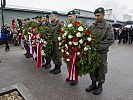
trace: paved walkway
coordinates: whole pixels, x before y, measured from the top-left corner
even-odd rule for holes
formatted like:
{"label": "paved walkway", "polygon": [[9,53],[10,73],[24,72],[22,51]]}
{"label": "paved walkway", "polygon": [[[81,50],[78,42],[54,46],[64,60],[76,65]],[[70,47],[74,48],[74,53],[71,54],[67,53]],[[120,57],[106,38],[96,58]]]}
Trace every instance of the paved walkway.
{"label": "paved walkway", "polygon": [[[116,42],[115,44],[111,46],[110,51],[108,54],[108,72],[104,86],[104,90],[102,94],[98,96],[96,96],[91,93],[87,93],[85,92],[85,88],[89,86],[91,83],[89,76],[89,75],[84,76],[80,78],[79,79],[79,83],[75,86],[70,86],[65,80],[67,76],[68,73],[65,64],[63,64],[62,69],[62,73],[55,75],[54,75],[48,72],[50,71],[43,68],[37,69],[35,66],[35,61],[29,58],[25,58],[24,54],[25,52],[26,51],[20,49],[20,47],[16,47],[12,46],[10,52],[5,52],[3,46],[0,46],[0,62],[1,60],[0,67],[0,89],[18,83],[22,83],[40,100],[133,100],[133,45],[118,45]],[[52,69],[54,67],[53,63],[52,65]]]}

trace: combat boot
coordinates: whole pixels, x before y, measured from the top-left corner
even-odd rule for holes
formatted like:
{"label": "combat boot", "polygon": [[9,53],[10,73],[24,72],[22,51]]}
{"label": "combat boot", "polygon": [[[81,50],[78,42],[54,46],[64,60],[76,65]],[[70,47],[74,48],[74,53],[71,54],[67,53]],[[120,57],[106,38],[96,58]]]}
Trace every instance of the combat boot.
{"label": "combat boot", "polygon": [[92,83],[87,89],[86,87],[86,92],[89,92],[93,90],[97,90],[95,89],[97,88],[96,81],[92,81]]}
{"label": "combat boot", "polygon": [[71,80],[70,82],[70,86],[71,84],[72,86],[77,84],[78,82],[78,80]]}
{"label": "combat boot", "polygon": [[41,66],[44,67],[46,69],[50,68],[51,66],[51,64],[50,63],[46,63],[43,65]]}
{"label": "combat boot", "polygon": [[55,64],[55,70],[51,73],[56,74],[61,73],[61,70],[60,66]]}
{"label": "combat boot", "polygon": [[99,83],[97,88],[93,93],[94,95],[98,95],[102,93],[103,88],[102,87],[102,83]]}

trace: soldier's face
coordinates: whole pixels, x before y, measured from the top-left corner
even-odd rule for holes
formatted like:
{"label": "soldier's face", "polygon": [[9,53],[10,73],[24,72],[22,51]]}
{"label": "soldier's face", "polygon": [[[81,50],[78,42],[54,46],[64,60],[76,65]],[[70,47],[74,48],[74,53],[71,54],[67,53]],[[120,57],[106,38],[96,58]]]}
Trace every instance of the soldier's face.
{"label": "soldier's face", "polygon": [[75,20],[76,19],[76,15],[68,15],[68,19],[71,21]]}
{"label": "soldier's face", "polygon": [[104,19],[105,14],[100,13],[96,13],[95,16],[97,22],[102,22]]}
{"label": "soldier's face", "polygon": [[51,14],[51,20],[54,21],[57,19],[57,15],[53,14]]}

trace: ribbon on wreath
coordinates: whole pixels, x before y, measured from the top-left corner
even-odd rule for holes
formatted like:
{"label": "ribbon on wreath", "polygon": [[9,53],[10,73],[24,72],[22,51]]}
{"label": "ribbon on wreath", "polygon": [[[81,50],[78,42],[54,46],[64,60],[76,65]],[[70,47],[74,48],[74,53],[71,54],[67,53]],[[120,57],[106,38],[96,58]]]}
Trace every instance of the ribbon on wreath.
{"label": "ribbon on wreath", "polygon": [[32,54],[32,43],[31,36],[31,32],[29,35],[29,44],[30,54]]}
{"label": "ribbon on wreath", "polygon": [[77,52],[76,53],[77,49],[75,47],[72,53],[72,57],[70,61],[69,72],[68,80],[78,80],[78,76],[77,71],[75,66],[76,66]]}
{"label": "ribbon on wreath", "polygon": [[41,45],[38,41],[37,46],[37,58],[36,67],[39,68],[42,66],[42,60],[41,49]]}
{"label": "ribbon on wreath", "polygon": [[24,40],[21,36],[21,49],[24,49]]}

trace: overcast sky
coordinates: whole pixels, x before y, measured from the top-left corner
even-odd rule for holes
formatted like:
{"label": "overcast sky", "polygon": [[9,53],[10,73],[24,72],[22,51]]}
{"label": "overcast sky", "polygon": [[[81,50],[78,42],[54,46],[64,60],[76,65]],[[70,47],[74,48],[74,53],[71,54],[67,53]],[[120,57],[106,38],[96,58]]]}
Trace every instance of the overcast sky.
{"label": "overcast sky", "polygon": [[7,0],[7,6],[11,6],[12,5],[28,7],[39,8],[47,9],[52,10],[62,11],[67,12],[76,8],[79,9],[87,10],[92,11],[93,11],[98,7],[104,7],[106,9],[113,9],[113,12],[117,20],[122,20],[123,18],[123,14],[128,14],[133,15],[133,0]]}

